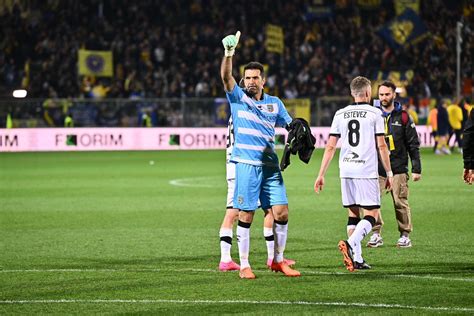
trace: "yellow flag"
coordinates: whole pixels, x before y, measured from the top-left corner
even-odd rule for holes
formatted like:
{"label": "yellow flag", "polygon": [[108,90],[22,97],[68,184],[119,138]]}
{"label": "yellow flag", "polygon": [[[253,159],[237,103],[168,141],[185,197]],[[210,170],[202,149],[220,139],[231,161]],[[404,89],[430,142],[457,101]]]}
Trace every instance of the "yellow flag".
{"label": "yellow flag", "polygon": [[80,49],[78,52],[78,57],[79,75],[87,75],[101,77],[113,77],[113,58],[112,51],[96,51]]}
{"label": "yellow flag", "polygon": [[420,4],[420,0],[395,0],[395,2],[394,2],[396,14],[397,16],[403,13],[405,9],[409,8],[416,12],[418,14],[419,14]]}
{"label": "yellow flag", "polygon": [[311,105],[310,99],[284,99],[283,102],[289,114],[294,118],[304,118],[307,122],[311,123],[311,109],[310,105]]}
{"label": "yellow flag", "polygon": [[282,54],[284,50],[284,35],[283,28],[279,26],[270,24],[269,23],[266,27],[266,39],[265,46],[267,51]]}

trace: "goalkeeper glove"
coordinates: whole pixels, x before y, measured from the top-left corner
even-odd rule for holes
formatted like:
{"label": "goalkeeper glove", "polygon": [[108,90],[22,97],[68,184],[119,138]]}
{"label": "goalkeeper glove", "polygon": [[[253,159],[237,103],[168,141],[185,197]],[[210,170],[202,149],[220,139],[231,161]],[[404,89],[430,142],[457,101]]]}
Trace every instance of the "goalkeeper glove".
{"label": "goalkeeper glove", "polygon": [[241,32],[239,31],[237,31],[235,35],[229,35],[225,37],[222,41],[223,45],[225,49],[225,55],[226,57],[230,57],[234,55],[235,51],[236,46],[237,47],[239,40]]}

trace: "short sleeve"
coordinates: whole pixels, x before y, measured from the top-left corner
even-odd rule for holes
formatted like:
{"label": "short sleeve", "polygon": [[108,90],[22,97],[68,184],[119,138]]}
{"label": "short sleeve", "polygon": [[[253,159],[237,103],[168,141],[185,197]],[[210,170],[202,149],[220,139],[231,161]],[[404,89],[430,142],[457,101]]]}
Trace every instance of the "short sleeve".
{"label": "short sleeve", "polygon": [[339,126],[339,122],[337,112],[333,119],[330,130],[330,135],[332,135],[340,137],[341,133],[340,127]]}
{"label": "short sleeve", "polygon": [[384,135],[385,133],[384,119],[382,115],[376,115],[375,118],[375,134],[378,135]]}
{"label": "short sleeve", "polygon": [[244,93],[240,87],[236,84],[235,84],[233,89],[229,92],[226,91],[226,95],[229,102],[230,103],[236,103],[240,101]]}
{"label": "short sleeve", "polygon": [[292,119],[282,101],[278,98],[277,97],[277,102],[279,109],[279,113],[277,119],[276,125],[279,126],[284,127],[289,124],[291,123]]}

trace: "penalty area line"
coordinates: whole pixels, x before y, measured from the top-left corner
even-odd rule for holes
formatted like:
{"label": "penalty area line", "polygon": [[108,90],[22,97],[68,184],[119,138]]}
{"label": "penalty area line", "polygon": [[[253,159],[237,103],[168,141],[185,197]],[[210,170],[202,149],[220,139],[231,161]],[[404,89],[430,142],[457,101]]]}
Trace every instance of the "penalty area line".
{"label": "penalty area line", "polygon": [[369,308],[392,309],[408,309],[415,310],[444,311],[473,312],[474,308],[434,306],[421,306],[394,304],[385,304],[381,303],[377,304],[367,303],[341,302],[323,302],[301,301],[274,301],[232,300],[192,300],[154,299],[59,299],[55,300],[0,300],[0,304],[66,304],[70,303],[89,304],[109,304],[113,303],[126,304],[179,304],[202,305],[244,304],[267,305],[288,305],[311,306],[331,306],[350,307]]}

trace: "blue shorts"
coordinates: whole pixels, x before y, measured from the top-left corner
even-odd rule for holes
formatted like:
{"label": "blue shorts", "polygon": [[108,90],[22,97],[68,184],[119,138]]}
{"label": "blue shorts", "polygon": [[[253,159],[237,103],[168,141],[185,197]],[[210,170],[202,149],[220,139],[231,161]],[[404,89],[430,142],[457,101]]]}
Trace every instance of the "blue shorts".
{"label": "blue shorts", "polygon": [[236,178],[234,196],[234,207],[244,211],[253,211],[258,208],[260,199],[262,209],[267,209],[275,205],[287,205],[288,203],[285,187],[281,173],[278,167],[258,166],[242,163],[236,163]]}

